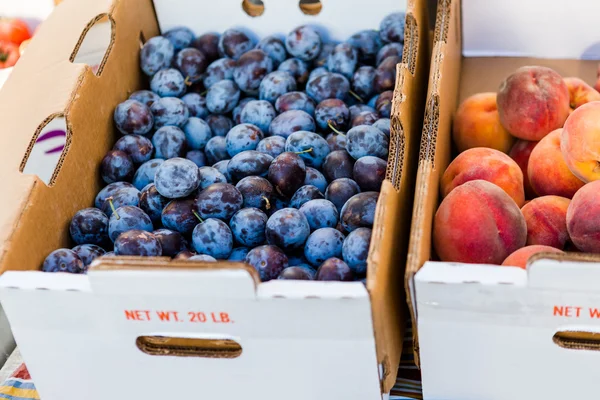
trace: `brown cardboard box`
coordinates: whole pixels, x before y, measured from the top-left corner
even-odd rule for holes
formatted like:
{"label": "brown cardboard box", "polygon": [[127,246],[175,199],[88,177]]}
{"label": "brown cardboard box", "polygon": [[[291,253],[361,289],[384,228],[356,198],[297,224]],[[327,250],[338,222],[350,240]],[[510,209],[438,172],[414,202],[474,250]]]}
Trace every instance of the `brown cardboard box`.
{"label": "brown cardboard box", "polygon": [[[471,95],[479,92],[496,91],[502,80],[519,67],[529,65],[540,65],[552,68],[563,76],[579,76],[590,84],[595,81],[598,61],[588,61],[576,59],[566,59],[490,56],[482,57],[463,57],[463,20],[461,13],[466,5],[461,4],[461,0],[438,0],[438,7],[423,130],[421,141],[409,251],[405,279],[405,283],[413,326],[416,361],[419,360],[419,348],[416,299],[414,277],[426,262],[434,259],[431,239],[433,218],[439,203],[439,180],[451,160],[452,144],[451,130],[453,114],[462,100]],[[569,256],[560,259],[570,260]],[[520,10],[512,9],[515,14]]]}
{"label": "brown cardboard box", "polygon": [[[134,91],[143,87],[146,80],[138,67],[138,54],[141,42],[160,33],[152,2],[148,0],[115,0],[108,2],[86,0],[62,2],[42,27],[0,94],[0,106],[5,134],[0,136],[0,178],[7,188],[0,211],[0,271],[37,271],[46,255],[56,248],[69,246],[68,224],[77,210],[90,206],[101,184],[97,171],[101,159],[117,138],[112,119],[113,108]],[[405,319],[402,279],[408,242],[408,228],[411,215],[418,144],[422,125],[425,79],[430,61],[425,1],[409,0],[407,11],[406,40],[402,63],[398,65],[397,80],[392,113],[392,128],[388,171],[380,195],[369,256],[367,286],[376,354],[379,379],[378,393],[388,393],[394,384],[400,357]],[[55,388],[72,386],[53,378],[50,370],[51,360],[25,331],[32,323],[20,319],[25,308],[19,293],[15,298],[15,287],[34,289],[64,287],[67,277],[32,272],[3,274],[6,293],[3,301],[18,344],[43,397]],[[36,176],[22,173],[35,141],[47,124],[57,117],[65,119],[67,140],[61,158],[47,185]],[[110,25],[110,42],[95,75],[90,66],[79,62],[79,52],[86,35],[97,23],[107,20]],[[68,277],[69,281],[93,286],[95,277],[108,276],[114,267],[136,273],[141,262],[116,258],[100,262],[87,277]],[[158,259],[143,262],[148,275],[166,269],[177,269],[177,265]],[[217,270],[240,271],[252,275],[250,282],[255,282],[256,274],[235,263],[218,263]],[[77,314],[78,310],[48,310],[55,325],[66,315]],[[34,305],[39,294],[39,309],[51,301],[46,297],[52,290],[37,292],[27,303]],[[324,376],[310,384],[318,388],[340,384]],[[215,270],[198,263],[198,271]],[[14,284],[27,276],[29,284]],[[82,355],[81,363],[94,362]],[[37,329],[43,336],[45,328],[38,325]],[[70,398],[75,394],[68,392],[63,398]],[[49,278],[55,283],[40,283]],[[115,360],[114,368],[119,368],[119,360]],[[85,398],[96,399],[96,393]],[[67,347],[67,354],[76,351]],[[86,291],[71,288],[71,292]]]}

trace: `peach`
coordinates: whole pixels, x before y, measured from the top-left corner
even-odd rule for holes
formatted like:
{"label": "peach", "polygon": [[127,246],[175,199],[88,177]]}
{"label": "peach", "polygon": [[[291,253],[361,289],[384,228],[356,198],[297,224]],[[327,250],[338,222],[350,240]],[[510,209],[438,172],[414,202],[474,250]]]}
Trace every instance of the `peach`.
{"label": "peach", "polygon": [[541,245],[530,245],[522,248],[514,252],[503,261],[502,266],[507,266],[518,267],[526,270],[527,263],[529,258],[533,255],[537,253],[547,252],[554,253],[562,253],[564,252],[553,247]]}
{"label": "peach", "polygon": [[433,232],[433,244],[436,252],[442,261],[450,261],[470,263],[500,264],[507,256],[519,248],[525,245],[527,236],[527,229],[524,217],[512,198],[496,185],[483,180],[474,180],[457,187],[442,201],[434,217]]}
{"label": "peach", "polygon": [[568,77],[563,79],[568,88],[570,96],[570,106],[572,109],[576,109],[584,104],[594,101],[600,101],[600,93],[581,79],[576,77]]}
{"label": "peach", "polygon": [[575,110],[569,117],[562,132],[561,143],[561,147],[562,153],[568,167],[573,174],[585,182],[589,182],[600,179],[600,102],[592,102],[584,105]]}
{"label": "peach", "polygon": [[538,141],[552,131],[562,127],[569,114],[569,92],[567,86],[560,75],[551,68],[539,67],[522,67],[518,69],[501,83],[498,93],[497,100],[499,115],[501,123],[512,135],[525,140]]}
{"label": "peach", "polygon": [[496,102],[496,93],[491,92],[474,94],[462,102],[456,113],[453,126],[453,139],[460,153],[468,149],[478,147],[485,147],[492,148],[507,153],[510,149],[514,139],[506,129],[501,125],[499,117]]}
{"label": "peach", "polygon": [[531,153],[528,165],[528,176],[533,189],[538,196],[555,195],[565,197],[570,199],[584,184],[581,180],[572,173],[568,167],[561,151],[561,136],[562,128],[554,131],[541,140],[535,147]]}
{"label": "peach", "polygon": [[519,166],[523,174],[524,178],[524,185],[525,193],[527,198],[531,198],[536,197],[535,193],[532,188],[528,177],[527,171],[530,155],[532,151],[538,142],[521,140],[519,138],[515,143],[509,153],[509,155]]}
{"label": "peach", "polygon": [[510,195],[520,208],[525,201],[523,181],[523,175],[517,163],[507,155],[497,150],[485,148],[474,148],[465,151],[457,156],[448,167],[441,178],[441,191],[443,197],[447,196],[454,188],[469,181],[481,179],[495,184],[504,190]]}
{"label": "peach", "polygon": [[597,80],[594,86],[595,89],[600,92],[600,65],[599,63],[597,75]]}
{"label": "peach", "polygon": [[558,196],[543,196],[532,200],[521,209],[527,225],[527,245],[543,245],[553,247],[559,249],[564,249],[569,237],[567,228],[566,215],[570,200],[566,198]]}
{"label": "peach", "polygon": [[600,181],[595,181],[587,184],[576,193],[569,206],[567,212],[567,228],[572,241],[575,246],[583,252],[596,253],[600,253]]}

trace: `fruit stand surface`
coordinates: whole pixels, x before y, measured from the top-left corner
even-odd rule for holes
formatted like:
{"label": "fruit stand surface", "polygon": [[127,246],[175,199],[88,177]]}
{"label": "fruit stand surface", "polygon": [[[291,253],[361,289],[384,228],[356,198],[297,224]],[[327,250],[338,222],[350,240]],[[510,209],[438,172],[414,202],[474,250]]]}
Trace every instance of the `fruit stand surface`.
{"label": "fruit stand surface", "polygon": [[[0,372],[0,379],[3,383],[0,387],[0,399],[15,400],[39,400],[40,398],[34,384],[22,359],[19,351],[17,348],[9,358]],[[412,331],[408,329],[405,337],[403,353],[396,383],[391,393],[390,400],[415,399],[422,399],[420,375],[419,371],[415,365],[412,350]]]}

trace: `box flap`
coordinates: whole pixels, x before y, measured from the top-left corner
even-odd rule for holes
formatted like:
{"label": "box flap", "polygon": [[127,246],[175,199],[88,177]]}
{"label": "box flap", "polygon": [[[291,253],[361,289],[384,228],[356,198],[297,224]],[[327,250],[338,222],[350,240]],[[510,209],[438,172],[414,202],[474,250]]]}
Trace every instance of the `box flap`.
{"label": "box flap", "polygon": [[600,31],[597,27],[600,13],[600,2],[584,0],[526,0],[490,0],[486,1],[466,0],[462,3],[464,48],[463,55],[470,57],[494,56],[517,57],[532,57],[562,59],[600,59]]}

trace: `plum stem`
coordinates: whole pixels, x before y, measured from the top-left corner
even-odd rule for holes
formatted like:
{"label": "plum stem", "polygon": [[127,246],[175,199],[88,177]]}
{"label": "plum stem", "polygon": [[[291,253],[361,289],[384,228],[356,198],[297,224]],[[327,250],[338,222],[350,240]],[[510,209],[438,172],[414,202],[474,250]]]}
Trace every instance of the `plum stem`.
{"label": "plum stem", "polygon": [[203,220],[198,213],[194,210],[192,210],[192,212],[198,220],[199,220],[202,224]]}
{"label": "plum stem", "polygon": [[200,93],[200,96],[206,96],[206,95],[208,92],[208,90],[203,91],[205,92]]}
{"label": "plum stem", "polygon": [[116,216],[116,219],[119,220],[120,220],[120,217],[115,208],[113,202],[113,197],[111,196],[106,199],[108,201],[111,208],[113,212]]}
{"label": "plum stem", "polygon": [[335,133],[339,135],[346,136],[342,132],[335,128],[333,123],[332,120],[328,120],[327,123],[330,129]]}
{"label": "plum stem", "polygon": [[296,154],[300,154],[309,153],[313,151],[313,149],[311,146],[310,148],[302,151],[296,152],[294,153]]}
{"label": "plum stem", "polygon": [[356,93],[354,91],[350,90],[349,93],[359,101],[359,102],[364,103],[363,99]]}
{"label": "plum stem", "polygon": [[261,196],[262,200],[263,198],[266,204],[265,206],[266,210],[268,210],[272,207],[271,206],[269,199],[265,196]]}

